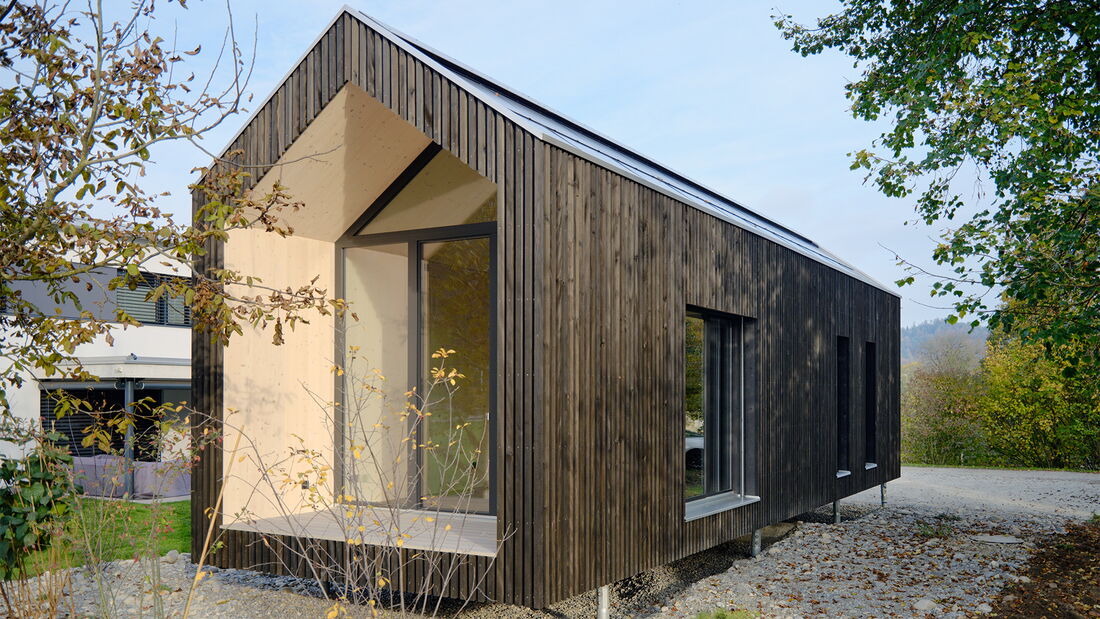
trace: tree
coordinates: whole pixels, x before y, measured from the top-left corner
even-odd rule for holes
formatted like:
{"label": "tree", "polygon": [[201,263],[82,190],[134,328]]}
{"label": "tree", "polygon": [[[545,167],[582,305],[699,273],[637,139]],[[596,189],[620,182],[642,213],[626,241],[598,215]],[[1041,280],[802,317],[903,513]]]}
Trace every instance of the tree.
{"label": "tree", "polygon": [[1080,373],[1067,378],[1062,370],[1077,353],[1068,347],[1057,347],[1047,352],[1040,346],[1026,343],[1009,334],[995,333],[990,341],[987,355],[982,364],[986,388],[974,411],[985,430],[990,446],[1013,465],[1095,469],[1100,466],[1100,397],[1090,377]]}
{"label": "tree", "polygon": [[[112,17],[99,0],[75,10],[68,2],[13,0],[0,6],[0,219],[0,333],[7,335],[0,342],[0,407],[6,422],[12,419],[2,392],[34,368],[48,375],[84,376],[74,353],[78,345],[110,336],[115,326],[141,324],[120,308],[104,318],[84,307],[73,288],[103,285],[89,274],[107,269],[118,276],[110,277],[107,288],[134,287],[143,282],[140,266],[155,260],[191,266],[191,276],[154,287],[148,298],[176,297],[190,307],[195,328],[224,343],[245,324],[273,327],[275,343],[281,341],[283,327],[305,319],[308,311],[330,312],[341,305],[308,282],[297,288],[273,289],[242,272],[204,268],[202,262],[210,243],[222,240],[234,229],[258,227],[282,236],[293,233],[280,219],[281,212],[299,207],[279,185],[265,196],[243,192],[250,170],[222,161],[203,171],[198,185],[206,199],[190,223],[179,223],[157,207],[158,193],[142,185],[144,169],[154,146],[167,141],[194,141],[240,111],[247,87],[248,65],[235,39],[231,18],[214,73],[198,80],[186,71],[187,61],[202,50],[179,51],[157,36],[153,1],[139,0]],[[45,288],[53,304],[77,308],[80,318],[62,318],[23,295],[28,283]]]}
{"label": "tree", "polygon": [[[843,0],[841,9],[806,28],[788,15],[776,16],[776,25],[803,57],[833,48],[851,57],[862,74],[846,87],[855,117],[870,121],[886,119],[890,126],[866,149],[855,153],[852,165],[887,196],[916,196],[916,212],[927,225],[952,221],[967,206],[955,176],[969,166],[992,185],[982,196],[988,205],[946,231],[932,254],[935,262],[948,270],[934,275],[910,265],[911,274],[898,285],[914,284],[917,275],[931,275],[933,296],[947,299],[953,307],[952,323],[963,317],[1014,330],[1022,318],[1021,337],[1055,346],[1074,343],[1079,355],[1068,368],[1087,367],[1095,374],[1100,366],[1100,49],[1100,2],[1084,0]],[[1015,303],[1000,306],[997,290]]]}
{"label": "tree", "polygon": [[980,423],[974,413],[984,390],[984,381],[979,369],[982,343],[957,332],[943,332],[922,343],[917,360],[902,388],[902,441],[903,461],[927,464],[988,464],[991,455]]}

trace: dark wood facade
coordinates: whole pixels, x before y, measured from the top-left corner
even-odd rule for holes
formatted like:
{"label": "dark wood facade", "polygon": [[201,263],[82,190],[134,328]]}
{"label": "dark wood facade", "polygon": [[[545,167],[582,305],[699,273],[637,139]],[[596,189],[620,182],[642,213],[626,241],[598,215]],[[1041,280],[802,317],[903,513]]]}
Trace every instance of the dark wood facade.
{"label": "dark wood facade", "polygon": [[[497,532],[505,540],[495,561],[482,557],[452,557],[464,561],[463,575],[439,594],[497,601],[540,607],[702,550],[899,476],[899,299],[889,293],[542,140],[409,51],[409,44],[345,11],[227,149],[244,151],[240,162],[262,170],[276,161],[345,84],[355,84],[500,188],[497,238]],[[757,503],[691,522],[684,522],[683,484],[684,316],[688,304],[755,318],[757,333],[755,382]],[[876,342],[878,353],[878,466],[863,470],[863,399],[854,396],[850,427],[852,459],[860,463],[849,477],[836,478],[834,345],[838,335],[852,340],[852,394],[862,393],[863,341]],[[280,572],[298,572],[289,556],[276,558],[255,532],[226,531],[214,565]],[[222,350],[198,332],[193,339],[193,396],[200,411],[222,411]],[[224,458],[218,450],[206,453],[193,476],[193,549],[198,553],[219,487]],[[204,267],[219,266],[222,248],[211,246]],[[323,543],[335,556],[340,543]],[[409,578],[422,578],[414,563]]]}

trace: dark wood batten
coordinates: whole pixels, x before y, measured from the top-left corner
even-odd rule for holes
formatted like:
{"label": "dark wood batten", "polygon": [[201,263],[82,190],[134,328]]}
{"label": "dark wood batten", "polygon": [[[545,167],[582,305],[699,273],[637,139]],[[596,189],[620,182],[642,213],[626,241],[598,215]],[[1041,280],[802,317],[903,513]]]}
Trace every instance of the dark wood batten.
{"label": "dark wood batten", "polygon": [[[538,606],[546,604],[534,582],[537,557],[541,555],[541,477],[532,472],[541,470],[540,423],[536,418],[541,384],[541,349],[531,343],[541,340],[541,321],[535,297],[541,289],[540,248],[542,196],[542,151],[533,136],[351,15],[344,11],[227,148],[232,163],[246,167],[255,179],[262,177],[346,83],[356,85],[499,187],[497,241],[498,268],[497,325],[497,427],[498,463],[496,479],[500,549],[496,558],[459,555],[442,557],[459,565],[458,576],[447,581],[445,590],[433,584],[432,591],[450,597]],[[217,566],[306,575],[306,564],[288,550],[277,551],[272,548],[315,545],[333,558],[343,555],[342,542],[281,539],[281,544],[267,543],[255,532],[225,530],[220,537],[224,544],[211,560]],[[223,409],[221,347],[210,343],[207,334],[193,332],[193,373],[196,408],[220,420]],[[193,475],[192,550],[197,558],[221,483],[223,459],[220,447],[204,453]],[[418,561],[409,561],[407,582],[417,589],[431,571]],[[220,247],[211,247],[204,263],[210,267],[220,266]],[[201,194],[193,194],[194,208],[201,206]]]}
{"label": "dark wood batten", "polygon": [[[899,372],[900,304],[897,297],[552,145],[547,147],[544,301],[545,331],[544,431],[546,438],[546,554],[543,565],[545,599],[558,600],[704,550],[898,477],[900,470]],[[684,320],[690,306],[754,318],[751,349],[756,357],[746,390],[755,392],[746,414],[755,415],[755,482],[760,501],[686,523],[684,516]],[[863,368],[863,342],[874,342],[878,350],[877,467],[865,468],[862,452],[851,455],[860,462],[849,477],[836,478],[836,394],[835,343],[839,335],[854,342],[851,368]],[[863,446],[863,410],[852,413],[850,445]],[[863,371],[851,375],[852,393],[863,393]]]}

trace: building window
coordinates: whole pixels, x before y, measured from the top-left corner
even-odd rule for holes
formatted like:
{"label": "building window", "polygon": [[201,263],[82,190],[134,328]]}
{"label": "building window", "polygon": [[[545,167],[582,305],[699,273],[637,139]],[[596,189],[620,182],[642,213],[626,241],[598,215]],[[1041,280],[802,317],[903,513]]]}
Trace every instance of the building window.
{"label": "building window", "polygon": [[[496,186],[447,152],[442,150],[371,214],[362,227],[341,241],[342,297],[348,301],[354,314],[337,323],[343,343],[343,364],[351,377],[341,388],[342,435],[338,444],[343,451],[340,493],[361,504],[399,505],[415,509],[494,514],[495,413]],[[455,383],[440,383],[435,369],[445,367],[462,373]],[[451,351],[446,359],[435,356],[439,350]]]}
{"label": "building window", "polygon": [[[147,300],[148,296],[161,284],[170,284],[182,278],[173,276],[148,273],[142,273],[138,279],[130,278],[131,286],[121,285],[115,290],[118,306],[131,317],[145,325],[191,326],[190,308],[184,304],[183,298],[164,294],[155,300]],[[118,277],[127,277],[126,270],[118,269]]]}
{"label": "building window", "polygon": [[748,339],[750,321],[741,317],[693,309],[685,318],[684,496],[687,503],[686,518],[692,519],[754,501],[754,429],[748,374],[751,369]]}
{"label": "building window", "polygon": [[865,447],[865,462],[868,469],[877,464],[877,383],[878,379],[876,345],[872,342],[866,342],[864,361],[865,418],[864,425]]}
{"label": "building window", "polygon": [[850,474],[850,385],[851,381],[850,370],[850,340],[846,337],[838,337],[836,345],[836,452],[837,456],[836,465],[838,478]]}

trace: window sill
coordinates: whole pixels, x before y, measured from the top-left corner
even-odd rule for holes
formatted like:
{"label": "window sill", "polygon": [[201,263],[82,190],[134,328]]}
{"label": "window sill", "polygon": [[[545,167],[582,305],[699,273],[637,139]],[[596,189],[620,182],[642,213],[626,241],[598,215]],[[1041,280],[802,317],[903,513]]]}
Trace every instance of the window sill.
{"label": "window sill", "polygon": [[748,495],[740,495],[728,492],[692,501],[685,503],[685,512],[684,521],[688,522],[761,501],[760,497]]}
{"label": "window sill", "polygon": [[838,470],[836,473],[836,478],[842,478],[847,477],[851,475],[851,471],[847,470]]}
{"label": "window sill", "polygon": [[866,462],[864,466],[864,470],[869,470],[877,468],[877,463],[870,462]]}

